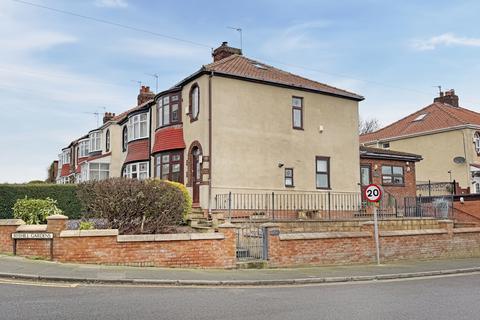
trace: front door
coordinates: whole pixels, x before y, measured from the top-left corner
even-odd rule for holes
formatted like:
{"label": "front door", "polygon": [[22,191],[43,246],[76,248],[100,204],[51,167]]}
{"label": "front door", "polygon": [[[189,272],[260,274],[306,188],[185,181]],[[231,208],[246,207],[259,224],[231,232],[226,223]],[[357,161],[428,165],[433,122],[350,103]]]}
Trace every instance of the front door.
{"label": "front door", "polygon": [[365,189],[368,185],[372,183],[371,180],[371,169],[370,165],[361,165],[361,172],[360,180],[361,184],[362,198]]}
{"label": "front door", "polygon": [[192,179],[193,195],[192,197],[193,203],[198,204],[199,202],[199,197],[201,178],[201,153],[199,149],[195,147],[192,151],[192,158],[193,166]]}

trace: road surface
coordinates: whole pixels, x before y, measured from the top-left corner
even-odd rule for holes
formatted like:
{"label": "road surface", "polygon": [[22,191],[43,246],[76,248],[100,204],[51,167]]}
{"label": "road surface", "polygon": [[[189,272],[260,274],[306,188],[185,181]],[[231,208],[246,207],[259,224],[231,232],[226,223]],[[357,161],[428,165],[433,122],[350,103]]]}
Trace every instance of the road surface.
{"label": "road surface", "polygon": [[310,286],[281,287],[229,288],[193,288],[137,287],[45,285],[0,281],[0,319],[142,319],[233,319],[273,319],[277,320],[290,319],[298,320],[309,319],[382,319],[430,319],[435,320],[450,319],[480,319],[480,274],[465,275],[384,282],[352,283]]}

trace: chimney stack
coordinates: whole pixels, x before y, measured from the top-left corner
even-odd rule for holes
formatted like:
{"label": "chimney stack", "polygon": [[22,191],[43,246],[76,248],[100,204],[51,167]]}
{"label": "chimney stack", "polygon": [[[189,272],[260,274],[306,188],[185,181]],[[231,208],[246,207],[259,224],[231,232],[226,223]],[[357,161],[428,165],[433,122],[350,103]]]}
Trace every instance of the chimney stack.
{"label": "chimney stack", "polygon": [[221,46],[215,49],[212,54],[213,60],[215,62],[221,60],[230,56],[234,54],[242,55],[242,53],[241,49],[236,48],[228,46],[228,42],[222,42]]}
{"label": "chimney stack", "polygon": [[103,124],[104,124],[111,120],[115,115],[115,113],[105,112],[103,119]]}
{"label": "chimney stack", "polygon": [[142,85],[140,89],[139,95],[137,97],[137,105],[140,105],[154,98],[155,97],[155,93],[151,91],[149,86],[144,86]]}
{"label": "chimney stack", "polygon": [[443,104],[448,104],[454,107],[459,107],[459,97],[455,94],[455,90],[454,89],[450,89],[450,90],[444,92],[440,92],[440,93],[439,97],[434,98],[434,102],[445,103]]}

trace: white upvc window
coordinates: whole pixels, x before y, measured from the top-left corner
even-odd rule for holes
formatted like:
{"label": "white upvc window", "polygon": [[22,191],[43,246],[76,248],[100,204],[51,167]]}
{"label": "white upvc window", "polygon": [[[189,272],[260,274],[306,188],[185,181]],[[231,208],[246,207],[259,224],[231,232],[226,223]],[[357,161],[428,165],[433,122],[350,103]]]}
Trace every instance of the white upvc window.
{"label": "white upvc window", "polygon": [[101,151],[102,148],[101,143],[101,131],[98,131],[90,133],[89,138],[89,152]]}
{"label": "white upvc window", "polygon": [[109,178],[109,164],[107,163],[89,163],[88,180],[104,180]]}
{"label": "white upvc window", "polygon": [[70,151],[69,149],[62,151],[62,165],[65,164],[69,164],[71,159],[70,158]]}
{"label": "white upvc window", "polygon": [[143,138],[147,138],[148,136],[148,120],[147,113],[143,113],[130,117],[128,123],[128,140],[130,141]]}
{"label": "white upvc window", "polygon": [[137,163],[133,163],[125,165],[124,173],[124,177],[129,178],[143,180],[148,178],[149,176],[149,163],[147,162],[141,162]]}
{"label": "white upvc window", "polygon": [[83,140],[79,142],[79,151],[78,156],[79,158],[86,157],[88,156],[89,150],[89,140]]}
{"label": "white upvc window", "polygon": [[475,150],[477,154],[480,154],[480,132],[475,132],[474,136],[474,140]]}

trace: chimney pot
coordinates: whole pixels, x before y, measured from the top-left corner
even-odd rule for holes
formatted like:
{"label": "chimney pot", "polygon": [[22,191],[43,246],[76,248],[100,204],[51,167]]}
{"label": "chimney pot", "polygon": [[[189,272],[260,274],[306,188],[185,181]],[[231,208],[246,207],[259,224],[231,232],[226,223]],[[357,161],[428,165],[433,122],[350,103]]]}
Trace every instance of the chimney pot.
{"label": "chimney pot", "polygon": [[444,92],[440,92],[440,93],[439,97],[434,98],[434,102],[442,103],[444,104],[448,104],[454,107],[459,107],[459,97],[455,94],[455,90],[453,89],[451,89]]}
{"label": "chimney pot", "polygon": [[144,103],[149,100],[153,99],[155,97],[155,93],[151,92],[149,86],[141,86],[139,94],[137,97],[137,105],[140,105]]}

